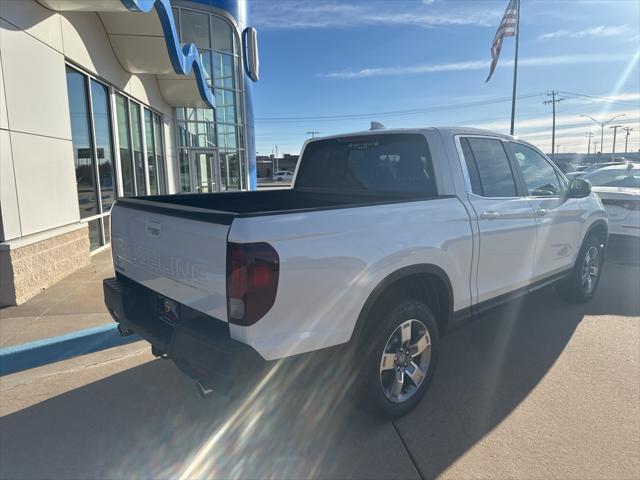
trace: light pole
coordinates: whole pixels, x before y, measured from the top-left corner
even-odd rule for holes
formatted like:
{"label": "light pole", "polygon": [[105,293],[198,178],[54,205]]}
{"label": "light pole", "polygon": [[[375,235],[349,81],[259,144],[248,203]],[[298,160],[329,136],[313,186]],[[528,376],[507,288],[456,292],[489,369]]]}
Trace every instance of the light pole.
{"label": "light pole", "polygon": [[615,156],[616,138],[617,130],[618,128],[622,128],[622,126],[620,125],[616,125],[614,126],[608,127],[614,129],[613,143],[611,160],[613,163]]}
{"label": "light pole", "polygon": [[625,145],[625,155],[627,155],[628,141],[628,139],[630,135],[630,133],[633,129],[634,128],[625,127],[622,129],[626,132]]}
{"label": "light pole", "polygon": [[621,117],[626,116],[626,114],[622,114],[611,117],[610,119],[604,122],[602,122],[589,115],[584,114],[579,116],[591,119],[592,121],[601,126],[601,139],[600,143],[601,153],[603,150],[603,137],[604,127],[610,123],[614,120]]}
{"label": "light pole", "polygon": [[591,139],[593,137],[593,133],[590,131],[585,135],[588,139],[588,145],[587,160],[589,156],[590,155],[590,151]]}

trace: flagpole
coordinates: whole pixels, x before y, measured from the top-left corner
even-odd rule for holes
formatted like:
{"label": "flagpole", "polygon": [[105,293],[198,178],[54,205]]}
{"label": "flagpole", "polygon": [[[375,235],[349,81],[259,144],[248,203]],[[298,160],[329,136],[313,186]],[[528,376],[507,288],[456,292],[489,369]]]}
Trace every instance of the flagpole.
{"label": "flagpole", "polygon": [[520,30],[519,28],[520,16],[520,0],[517,0],[517,19],[516,28],[515,51],[514,72],[513,83],[512,100],[511,119],[510,134],[514,136],[515,113],[516,97],[517,81],[518,59],[519,34]]}

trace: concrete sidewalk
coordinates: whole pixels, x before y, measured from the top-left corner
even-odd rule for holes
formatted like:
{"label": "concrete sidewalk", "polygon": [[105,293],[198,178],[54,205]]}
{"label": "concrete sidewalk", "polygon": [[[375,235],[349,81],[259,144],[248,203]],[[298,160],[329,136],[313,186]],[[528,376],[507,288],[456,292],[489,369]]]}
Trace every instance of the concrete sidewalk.
{"label": "concrete sidewalk", "polygon": [[103,303],[102,280],[114,275],[110,248],[93,256],[90,265],[69,276],[20,306],[0,308],[0,348],[66,334],[113,322]]}

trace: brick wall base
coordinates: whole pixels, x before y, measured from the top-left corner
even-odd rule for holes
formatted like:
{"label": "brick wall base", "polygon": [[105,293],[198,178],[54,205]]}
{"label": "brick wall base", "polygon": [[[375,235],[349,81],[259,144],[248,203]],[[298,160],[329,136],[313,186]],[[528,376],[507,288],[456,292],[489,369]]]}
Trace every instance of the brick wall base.
{"label": "brick wall base", "polygon": [[89,264],[90,260],[88,228],[84,224],[82,228],[14,248],[0,250],[0,306],[19,305],[62,279],[77,270]]}

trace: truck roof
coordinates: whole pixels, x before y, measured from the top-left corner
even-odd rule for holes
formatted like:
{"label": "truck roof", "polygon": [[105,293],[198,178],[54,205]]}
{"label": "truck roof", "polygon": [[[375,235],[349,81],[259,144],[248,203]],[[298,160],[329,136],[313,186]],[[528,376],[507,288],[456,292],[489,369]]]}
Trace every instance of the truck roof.
{"label": "truck roof", "polygon": [[517,139],[517,137],[500,133],[494,131],[483,129],[468,127],[431,126],[433,127],[398,128],[382,128],[371,130],[367,130],[317,137],[309,140],[312,141],[353,136],[368,135],[378,135],[400,133],[421,133],[428,130],[437,131],[444,135],[458,135],[462,134],[485,135],[489,135],[507,139]]}
{"label": "truck roof", "polygon": [[305,144],[316,141],[330,139],[356,136],[394,134],[401,133],[423,133],[427,131],[437,131],[443,136],[466,135],[486,135],[499,138],[506,140],[515,140],[532,146],[537,149],[537,147],[518,137],[505,134],[489,130],[470,127],[434,126],[430,127],[398,128],[381,128],[333,135],[318,137],[312,139],[308,139]]}

